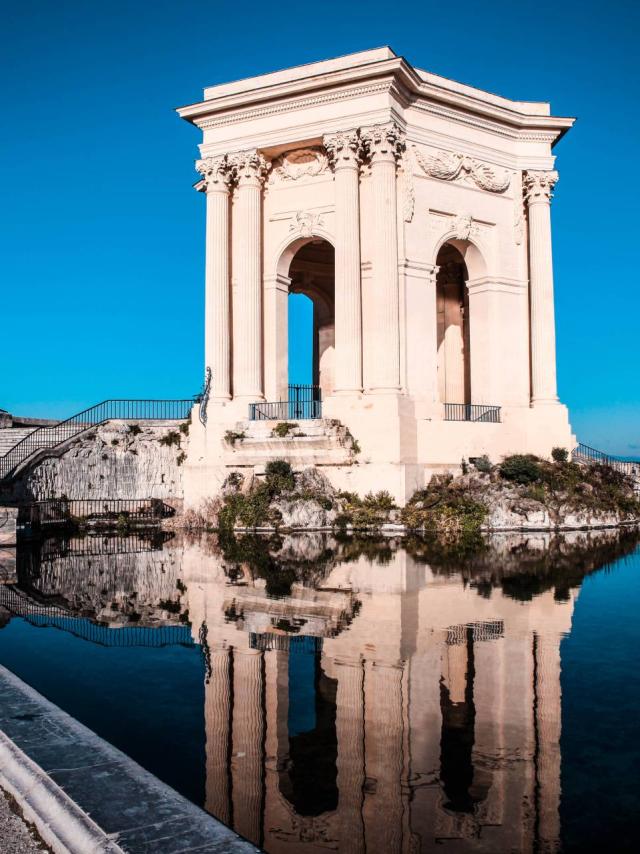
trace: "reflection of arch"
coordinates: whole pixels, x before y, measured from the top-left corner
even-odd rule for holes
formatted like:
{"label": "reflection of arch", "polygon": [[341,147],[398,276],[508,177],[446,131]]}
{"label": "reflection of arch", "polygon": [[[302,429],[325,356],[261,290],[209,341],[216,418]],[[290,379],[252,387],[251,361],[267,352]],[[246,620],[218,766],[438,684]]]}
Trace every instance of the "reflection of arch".
{"label": "reflection of arch", "polygon": [[288,281],[290,294],[303,294],[313,302],[313,363],[311,383],[319,387],[327,394],[332,393],[334,382],[335,309],[335,251],[332,243],[325,236],[313,235],[295,237],[286,244],[280,253],[277,264],[277,275],[281,281]]}
{"label": "reflection of arch", "polygon": [[470,335],[469,295],[466,284],[470,277],[466,257],[478,268],[477,258],[469,250],[473,245],[464,241],[452,240],[441,244],[436,259],[438,271],[436,281],[438,383],[440,401],[451,404],[467,404],[471,402]]}

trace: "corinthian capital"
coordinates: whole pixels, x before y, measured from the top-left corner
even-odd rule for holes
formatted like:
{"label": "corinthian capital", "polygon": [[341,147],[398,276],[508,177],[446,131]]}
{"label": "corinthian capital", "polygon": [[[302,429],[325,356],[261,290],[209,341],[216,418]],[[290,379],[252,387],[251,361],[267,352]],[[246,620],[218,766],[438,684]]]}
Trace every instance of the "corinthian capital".
{"label": "corinthian capital", "polygon": [[405,148],[404,134],[394,122],[386,124],[378,125],[361,130],[361,140],[372,162],[379,160],[392,160],[397,161]]}
{"label": "corinthian capital", "polygon": [[549,203],[553,195],[553,189],[558,180],[558,173],[555,171],[527,171],[523,177],[524,195],[528,204],[539,203]]}
{"label": "corinthian capital", "polygon": [[240,186],[245,185],[249,185],[260,186],[264,180],[271,165],[262,154],[255,150],[249,150],[235,153],[228,156],[228,161],[233,171],[234,176]]}
{"label": "corinthian capital", "polygon": [[329,160],[334,169],[345,168],[357,168],[362,158],[362,144],[358,130],[349,130],[323,136],[323,144],[327,152]]}
{"label": "corinthian capital", "polygon": [[231,171],[225,155],[214,157],[209,157],[196,161],[195,169],[202,177],[200,189],[206,192],[213,191],[227,191],[231,178]]}

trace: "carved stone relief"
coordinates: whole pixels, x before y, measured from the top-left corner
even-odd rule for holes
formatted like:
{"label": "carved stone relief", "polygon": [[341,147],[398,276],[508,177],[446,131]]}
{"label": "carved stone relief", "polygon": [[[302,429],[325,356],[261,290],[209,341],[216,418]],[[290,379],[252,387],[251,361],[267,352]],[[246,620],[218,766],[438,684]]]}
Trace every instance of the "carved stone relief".
{"label": "carved stone relief", "polygon": [[314,177],[323,173],[328,169],[328,159],[326,153],[318,148],[303,148],[284,153],[274,161],[272,175],[274,180],[289,181],[296,181],[303,177]]}
{"label": "carved stone relief", "polygon": [[474,184],[481,189],[495,193],[503,193],[510,186],[511,176],[509,172],[490,166],[464,154],[441,151],[432,156],[424,154],[414,145],[413,152],[418,163],[423,171],[430,177],[448,181],[466,180]]}

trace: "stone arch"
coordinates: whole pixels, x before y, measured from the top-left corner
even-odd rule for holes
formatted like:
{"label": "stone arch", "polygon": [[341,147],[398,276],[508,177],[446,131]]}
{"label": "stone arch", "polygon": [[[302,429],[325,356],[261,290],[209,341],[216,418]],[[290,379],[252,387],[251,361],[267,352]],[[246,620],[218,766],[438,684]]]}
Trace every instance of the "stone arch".
{"label": "stone arch", "polygon": [[335,318],[335,249],[332,240],[325,234],[323,229],[317,229],[315,234],[292,235],[281,249],[278,256],[276,276],[282,284],[286,283],[289,295],[302,294],[310,299],[313,305],[312,360],[311,384],[319,387],[324,394],[331,394],[334,386]]}
{"label": "stone arch", "polygon": [[469,292],[467,286],[469,271],[458,240],[450,240],[442,243],[436,257],[437,366],[439,401],[448,404],[471,404],[471,368]]}
{"label": "stone arch", "polygon": [[482,278],[488,274],[486,258],[487,253],[480,245],[478,241],[468,238],[463,239],[459,237],[457,231],[453,230],[442,236],[436,244],[432,263],[437,265],[437,259],[442,247],[446,244],[453,246],[461,255],[467,269],[468,275],[467,281]]}

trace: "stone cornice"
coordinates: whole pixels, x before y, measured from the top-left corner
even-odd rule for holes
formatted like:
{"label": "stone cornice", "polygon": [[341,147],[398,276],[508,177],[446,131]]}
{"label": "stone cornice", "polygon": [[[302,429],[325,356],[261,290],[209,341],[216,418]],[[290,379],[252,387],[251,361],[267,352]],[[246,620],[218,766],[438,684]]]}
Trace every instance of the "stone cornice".
{"label": "stone cornice", "polygon": [[574,119],[543,115],[536,105],[511,101],[468,87],[456,86],[431,74],[425,80],[403,57],[395,57],[317,74],[309,73],[310,69],[301,68],[299,77],[270,85],[260,85],[258,77],[252,89],[215,96],[215,87],[210,90],[211,96],[208,100],[177,109],[178,115],[204,129],[243,121],[249,118],[294,110],[320,103],[329,103],[373,91],[391,91],[402,104],[431,112],[456,121],[474,122],[476,126],[518,139],[543,136],[541,141],[556,141],[574,124]]}

